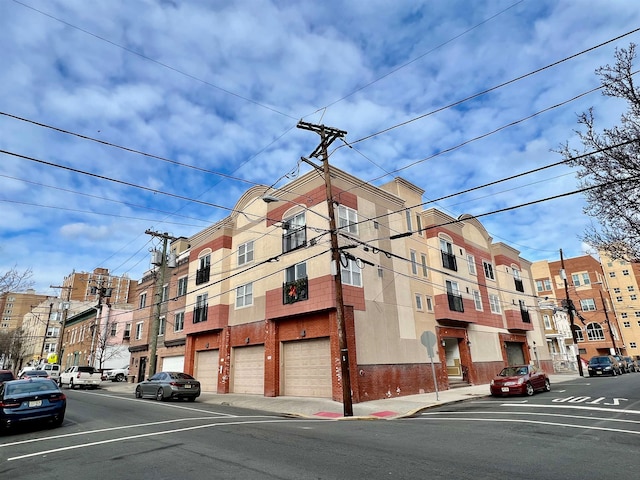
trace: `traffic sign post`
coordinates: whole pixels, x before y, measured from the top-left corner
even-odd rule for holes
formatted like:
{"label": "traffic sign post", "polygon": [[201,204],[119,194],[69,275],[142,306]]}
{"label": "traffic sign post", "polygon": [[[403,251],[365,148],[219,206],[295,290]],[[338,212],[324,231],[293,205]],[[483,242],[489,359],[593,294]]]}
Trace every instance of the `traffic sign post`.
{"label": "traffic sign post", "polygon": [[436,400],[439,401],[439,395],[436,375],[435,368],[433,360],[434,352],[434,348],[433,348],[436,344],[437,340],[436,336],[433,332],[429,331],[424,331],[421,336],[421,342],[426,348],[430,359],[433,379],[434,383],[436,396]]}

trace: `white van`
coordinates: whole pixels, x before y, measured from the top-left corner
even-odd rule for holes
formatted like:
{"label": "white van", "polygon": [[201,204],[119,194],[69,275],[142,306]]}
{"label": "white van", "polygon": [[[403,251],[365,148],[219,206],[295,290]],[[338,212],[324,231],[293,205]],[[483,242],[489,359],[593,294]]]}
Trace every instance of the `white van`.
{"label": "white van", "polygon": [[61,366],[58,364],[44,364],[41,368],[47,372],[51,378],[57,381],[59,378],[61,370]]}

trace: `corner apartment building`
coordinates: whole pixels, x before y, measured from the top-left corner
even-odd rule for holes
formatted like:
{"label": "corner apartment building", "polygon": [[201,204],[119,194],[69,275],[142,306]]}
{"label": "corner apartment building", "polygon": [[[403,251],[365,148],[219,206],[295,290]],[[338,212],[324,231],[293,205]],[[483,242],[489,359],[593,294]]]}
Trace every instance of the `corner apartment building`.
{"label": "corner apartment building", "polygon": [[135,309],[133,313],[129,342],[130,362],[129,372],[137,383],[147,377],[154,316],[158,314],[158,335],[156,339],[156,371],[185,371],[185,353],[186,335],[184,330],[187,288],[189,271],[189,242],[185,237],[173,239],[169,246],[169,255],[173,260],[166,265],[163,285],[159,285],[161,264],[157,264],[142,277],[137,286]]}
{"label": "corner apartment building", "polygon": [[92,301],[97,298],[96,293],[97,289],[104,289],[103,292],[109,299],[109,303],[114,304],[122,304],[131,303],[134,296],[137,285],[137,281],[132,281],[127,275],[119,276],[110,275],[108,268],[96,268],[91,272],[73,272],[64,278],[62,285],[62,290],[61,297],[68,300],[85,301]]}
{"label": "corner apartment building", "polygon": [[1,315],[0,326],[0,333],[7,333],[22,326],[22,322],[25,315],[35,306],[51,297],[46,295],[38,294],[33,289],[29,289],[24,292],[10,292],[0,295],[0,311]]}
{"label": "corner apartment building", "polygon": [[[266,187],[252,187],[238,201],[231,215],[189,238],[188,276],[184,307],[184,370],[200,379],[204,391],[321,397],[342,400],[341,357],[334,272],[341,271],[350,380],[353,402],[432,391],[436,380],[441,390],[454,382],[487,383],[505,364],[535,362],[548,371],[553,370],[540,324],[530,265],[515,249],[503,243],[495,243],[479,221],[467,215],[455,219],[435,209],[422,210],[422,189],[400,178],[378,188],[335,168],[331,168],[338,241],[341,254],[340,266],[332,263],[325,181],[314,171],[271,193]],[[141,303],[135,315],[136,338],[130,347],[142,379],[150,320]],[[435,380],[422,338],[426,331],[435,335]],[[139,286],[138,296],[150,295],[153,280],[145,277]]]}
{"label": "corner apartment building", "polygon": [[611,299],[609,315],[615,315],[622,337],[618,350],[623,351],[628,355],[636,357],[640,356],[640,263],[632,263],[621,260],[612,260],[602,252],[600,253],[604,275],[605,284]]}
{"label": "corner apartment building", "polygon": [[[626,354],[619,335],[619,328],[611,305],[611,301],[600,261],[589,255],[564,259],[564,267],[568,289],[568,298],[573,304],[576,312],[573,326],[577,335],[577,346],[580,356],[587,360],[593,356],[610,354],[615,351],[622,354]],[[534,263],[534,274],[538,295],[545,300],[555,302],[556,308],[566,308],[567,290],[564,286],[564,280],[561,275],[562,265],[560,261],[541,261]],[[573,339],[567,341],[573,346]]]}

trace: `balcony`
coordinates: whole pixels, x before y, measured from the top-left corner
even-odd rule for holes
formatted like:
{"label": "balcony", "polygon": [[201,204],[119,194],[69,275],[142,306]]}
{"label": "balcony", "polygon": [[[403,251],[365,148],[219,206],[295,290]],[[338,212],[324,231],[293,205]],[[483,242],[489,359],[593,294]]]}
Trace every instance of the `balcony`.
{"label": "balcony", "polygon": [[198,323],[207,321],[207,317],[208,305],[204,305],[199,307],[195,307],[193,311],[193,323]]}
{"label": "balcony", "polygon": [[210,278],[210,266],[208,266],[203,268],[196,271],[196,285],[199,285],[208,282]]}
{"label": "balcony", "polygon": [[456,259],[455,255],[442,251],[441,251],[443,267],[448,269],[450,270],[457,271],[457,266]]}
{"label": "balcony", "polygon": [[464,308],[462,296],[458,294],[447,292],[448,305],[450,310],[456,312],[464,312]]}
{"label": "balcony", "polygon": [[524,292],[524,288],[523,281],[520,279],[516,279],[514,278],[515,287],[516,291],[523,292]]}
{"label": "balcony", "polygon": [[300,301],[308,300],[308,278],[304,277],[291,282],[287,282],[283,284],[283,304],[291,304]]}
{"label": "balcony", "polygon": [[307,240],[306,224],[293,229],[288,229],[283,233],[282,240],[282,252],[285,253],[306,246]]}

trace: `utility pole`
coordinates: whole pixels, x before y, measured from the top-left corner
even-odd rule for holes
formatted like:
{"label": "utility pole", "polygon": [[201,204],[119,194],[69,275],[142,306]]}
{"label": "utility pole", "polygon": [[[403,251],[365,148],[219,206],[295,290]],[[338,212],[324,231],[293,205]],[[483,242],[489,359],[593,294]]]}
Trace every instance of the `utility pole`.
{"label": "utility pole", "polygon": [[[336,269],[335,278],[337,331],[340,353],[340,358],[343,400],[343,407],[344,417],[353,416],[353,411],[348,349],[345,320],[343,291],[340,267],[341,263],[334,209],[334,205],[328,156],[328,146],[337,139],[345,136],[347,132],[333,128],[300,121],[297,126],[298,128],[312,131],[320,135],[322,141],[309,157],[321,157],[323,164],[323,169],[326,188],[326,197],[328,209],[330,236],[331,241],[332,259]],[[314,164],[310,162],[317,169]]]}
{"label": "utility pole", "polygon": [[148,378],[156,373],[157,353],[157,343],[159,332],[163,288],[165,275],[165,271],[167,266],[167,259],[168,241],[177,239],[167,233],[154,232],[148,229],[144,233],[155,237],[162,238],[163,244],[161,262],[159,266],[159,277],[156,277],[154,312],[151,323],[149,345],[149,365]]}
{"label": "utility pole", "polygon": [[59,341],[56,350],[56,362],[62,366],[63,366],[62,357],[64,352],[64,348],[62,346],[64,337],[64,333],[68,312],[72,286],[50,286],[50,288],[67,289],[66,302],[67,303],[63,303],[63,309],[61,322],[61,326],[59,336]]}
{"label": "utility pole", "polygon": [[563,278],[565,291],[566,295],[566,300],[569,317],[570,321],[570,325],[574,346],[576,350],[576,355],[578,370],[580,377],[584,376],[580,354],[578,344],[577,334],[574,327],[575,326],[574,309],[573,303],[570,299],[566,272],[564,266],[564,261],[562,249],[560,249],[561,269],[561,277]]}
{"label": "utility pole", "polygon": [[608,311],[606,305],[602,292],[602,290],[599,290],[601,301],[602,302],[605,315],[606,322],[609,329],[610,334],[613,348],[613,354],[618,354],[617,349],[615,341],[614,335],[608,315]]}
{"label": "utility pole", "polygon": [[48,315],[46,323],[45,332],[43,336],[43,340],[40,354],[40,358],[39,362],[42,363],[43,356],[44,354],[44,350],[46,342],[47,334],[50,323],[51,316],[53,308],[53,303],[50,303]]}

